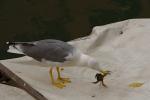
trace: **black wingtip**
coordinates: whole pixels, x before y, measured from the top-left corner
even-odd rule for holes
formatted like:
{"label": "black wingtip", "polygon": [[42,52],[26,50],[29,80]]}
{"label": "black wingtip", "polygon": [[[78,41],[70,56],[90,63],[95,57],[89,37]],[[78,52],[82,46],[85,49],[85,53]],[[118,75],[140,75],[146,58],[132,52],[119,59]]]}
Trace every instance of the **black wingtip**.
{"label": "black wingtip", "polygon": [[9,42],[9,41],[5,43],[8,45],[14,45],[16,43],[12,42]]}
{"label": "black wingtip", "polygon": [[6,42],[7,45],[15,45],[20,44],[24,46],[34,46],[34,44],[29,42]]}

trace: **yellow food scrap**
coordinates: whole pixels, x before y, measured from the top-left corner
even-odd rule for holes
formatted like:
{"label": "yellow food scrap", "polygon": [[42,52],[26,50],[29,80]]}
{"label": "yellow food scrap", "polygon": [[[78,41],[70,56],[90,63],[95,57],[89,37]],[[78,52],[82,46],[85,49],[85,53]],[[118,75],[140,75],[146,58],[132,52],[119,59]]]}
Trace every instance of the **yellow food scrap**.
{"label": "yellow food scrap", "polygon": [[102,75],[110,73],[112,71],[104,70],[100,70],[100,72]]}
{"label": "yellow food scrap", "polygon": [[129,84],[129,87],[136,88],[140,87],[145,83],[136,82],[132,82],[134,83]]}

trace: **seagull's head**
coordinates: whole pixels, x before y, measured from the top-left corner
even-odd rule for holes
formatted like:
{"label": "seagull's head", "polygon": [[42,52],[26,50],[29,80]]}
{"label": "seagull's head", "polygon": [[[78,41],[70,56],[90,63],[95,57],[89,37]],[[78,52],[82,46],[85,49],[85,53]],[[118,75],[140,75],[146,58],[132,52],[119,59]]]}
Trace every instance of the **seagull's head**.
{"label": "seagull's head", "polygon": [[111,73],[111,71],[102,69],[98,61],[94,59],[92,59],[89,63],[91,64],[88,64],[92,67],[91,68],[100,72],[100,74],[104,76],[112,74]]}
{"label": "seagull's head", "polygon": [[101,74],[107,76],[105,75],[110,75],[111,72],[107,70],[102,70],[101,66],[100,65],[98,60],[90,56],[83,54],[79,57],[81,58],[77,61],[79,61],[79,65],[88,67],[93,69],[101,73]]}
{"label": "seagull's head", "polygon": [[102,75],[107,76],[105,75],[110,75],[111,73],[111,71],[102,69],[100,64],[99,63],[96,59],[90,59],[92,60],[88,61],[88,66],[95,70],[96,70],[102,74]]}

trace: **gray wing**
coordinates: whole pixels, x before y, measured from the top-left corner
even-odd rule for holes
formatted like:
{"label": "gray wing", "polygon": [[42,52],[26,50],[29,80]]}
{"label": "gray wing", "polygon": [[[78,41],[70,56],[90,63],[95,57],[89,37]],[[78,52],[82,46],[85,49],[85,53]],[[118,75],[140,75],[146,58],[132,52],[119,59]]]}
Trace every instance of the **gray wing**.
{"label": "gray wing", "polygon": [[65,42],[57,40],[47,39],[48,40],[44,40],[33,42],[33,45],[31,45],[31,41],[29,45],[25,44],[27,45],[21,45],[21,47],[23,51],[23,53],[39,61],[42,61],[40,60],[44,59],[56,62],[63,62],[67,59],[64,58],[66,57],[71,53],[73,52],[74,47],[70,45]]}

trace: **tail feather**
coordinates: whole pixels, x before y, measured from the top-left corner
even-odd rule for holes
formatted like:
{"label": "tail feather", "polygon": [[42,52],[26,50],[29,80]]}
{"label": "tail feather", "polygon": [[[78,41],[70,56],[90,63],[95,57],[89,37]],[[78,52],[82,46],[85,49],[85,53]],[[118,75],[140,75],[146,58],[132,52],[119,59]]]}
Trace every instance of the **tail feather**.
{"label": "tail feather", "polygon": [[13,45],[10,45],[8,50],[7,51],[7,52],[12,53],[20,54],[24,54],[24,53],[15,48]]}
{"label": "tail feather", "polygon": [[9,45],[9,50],[8,48],[7,52],[12,53],[21,54],[25,54],[22,52],[21,45],[20,47],[21,43],[17,42],[6,42],[7,45]]}

